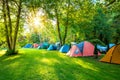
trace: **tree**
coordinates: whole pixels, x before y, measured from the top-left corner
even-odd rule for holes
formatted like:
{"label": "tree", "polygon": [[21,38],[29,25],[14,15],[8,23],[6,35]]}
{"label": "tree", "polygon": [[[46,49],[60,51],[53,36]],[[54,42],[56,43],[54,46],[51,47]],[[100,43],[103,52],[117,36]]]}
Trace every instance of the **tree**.
{"label": "tree", "polygon": [[108,48],[106,49],[109,49],[109,42],[111,41],[112,37],[112,30],[110,24],[108,23],[109,17],[108,19],[105,13],[104,13],[102,8],[98,8],[96,15],[94,17],[92,22],[93,26],[93,32],[94,38],[98,39],[105,43],[106,44]]}
{"label": "tree", "polygon": [[120,41],[120,24],[119,26],[120,22],[120,15],[116,15],[113,19],[112,25],[111,25],[114,30],[115,28],[115,35],[113,36],[114,40],[114,41],[117,45]]}
{"label": "tree", "polygon": [[[16,1],[17,0],[12,1],[6,0],[2,0],[2,6],[3,10],[2,8],[4,21],[5,31],[6,39],[8,47],[7,53],[11,55],[14,54],[18,53],[16,51],[16,44],[17,36],[19,28],[20,17],[21,13],[22,5],[22,0]],[[11,22],[15,19],[16,17],[16,19],[15,23],[13,23]],[[15,4],[15,6],[12,5]],[[16,11],[16,15],[15,13]]]}

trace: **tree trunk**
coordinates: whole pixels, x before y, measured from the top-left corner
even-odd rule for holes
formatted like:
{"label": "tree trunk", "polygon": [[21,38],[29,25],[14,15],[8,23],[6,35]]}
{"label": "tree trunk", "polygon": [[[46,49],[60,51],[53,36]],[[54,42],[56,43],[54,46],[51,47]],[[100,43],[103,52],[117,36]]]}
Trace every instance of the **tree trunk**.
{"label": "tree trunk", "polygon": [[9,34],[9,40],[11,49],[13,49],[12,44],[12,24],[11,20],[10,11],[9,7],[8,0],[4,0],[6,1],[5,4],[6,2],[6,7],[8,19],[9,21],[8,20],[9,31],[10,29]]}
{"label": "tree trunk", "polygon": [[3,11],[4,23],[6,35],[6,39],[8,47],[8,49],[11,49],[9,39],[8,31],[7,20],[7,16],[5,6],[6,8],[5,2],[7,1],[3,0],[2,0],[3,6]]}
{"label": "tree trunk", "polygon": [[102,42],[103,41],[103,37],[102,33],[100,33],[99,38]]}
{"label": "tree trunk", "polygon": [[109,49],[109,41],[106,37],[105,39],[105,43],[107,46],[107,52]]}
{"label": "tree trunk", "polygon": [[21,11],[22,4],[21,6],[22,2],[23,1],[19,0],[18,10],[16,23],[14,36],[13,47],[13,48],[15,51],[16,41],[19,28],[19,24]]}
{"label": "tree trunk", "polygon": [[62,40],[61,34],[60,31],[59,20],[57,8],[55,8],[56,17],[57,21],[57,26],[58,34],[60,42],[60,46],[62,46],[63,45]]}
{"label": "tree trunk", "polygon": [[77,36],[78,35],[74,34],[74,39],[73,37],[75,43],[77,40]]}
{"label": "tree trunk", "polygon": [[68,26],[69,16],[69,10],[70,4],[70,0],[69,0],[68,4],[67,15],[66,23],[64,36],[63,40],[63,44],[65,44],[67,35],[68,30]]}

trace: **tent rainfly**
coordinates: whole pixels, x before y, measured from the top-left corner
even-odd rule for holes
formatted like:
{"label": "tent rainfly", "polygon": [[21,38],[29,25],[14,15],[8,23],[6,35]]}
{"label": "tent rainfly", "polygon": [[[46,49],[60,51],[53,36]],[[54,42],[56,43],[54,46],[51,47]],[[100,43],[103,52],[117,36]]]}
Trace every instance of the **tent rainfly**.
{"label": "tent rainfly", "polygon": [[[91,43],[87,41],[83,41],[85,42],[82,42],[76,45],[73,45],[69,51],[66,55],[73,57],[84,56],[94,56],[94,45]],[[100,55],[99,51],[98,54],[99,55]]]}
{"label": "tent rainfly", "polygon": [[114,46],[108,50],[108,52],[106,54],[100,61],[105,62],[111,63],[120,64],[120,44],[115,46]]}
{"label": "tent rainfly", "polygon": [[64,45],[60,48],[59,52],[66,53],[69,51],[70,47],[70,46],[66,44]]}

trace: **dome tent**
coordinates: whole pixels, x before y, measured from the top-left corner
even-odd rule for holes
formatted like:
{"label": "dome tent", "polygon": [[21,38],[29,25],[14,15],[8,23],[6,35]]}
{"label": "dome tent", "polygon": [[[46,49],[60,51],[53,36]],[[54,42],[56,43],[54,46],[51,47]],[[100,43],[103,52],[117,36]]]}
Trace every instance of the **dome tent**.
{"label": "dome tent", "polygon": [[108,50],[108,52],[106,54],[100,61],[105,62],[111,63],[120,64],[120,44],[119,44],[115,46],[114,46]]}
{"label": "dome tent", "polygon": [[[94,45],[87,41],[83,41],[85,42],[82,42],[76,45],[73,45],[67,54],[68,55],[72,57],[85,56],[94,56]],[[99,51],[98,54],[99,55],[100,55]]]}
{"label": "dome tent", "polygon": [[22,48],[32,48],[32,44],[27,44]]}
{"label": "dome tent", "polygon": [[38,48],[39,44],[35,43],[33,44],[33,48]]}
{"label": "dome tent", "polygon": [[56,50],[57,48],[55,45],[51,44],[48,48],[47,50]]}
{"label": "dome tent", "polygon": [[64,45],[60,48],[59,52],[66,53],[69,51],[70,47],[70,46],[66,44]]}
{"label": "dome tent", "polygon": [[49,43],[48,42],[45,42],[41,43],[38,47],[38,49],[47,49],[49,47]]}

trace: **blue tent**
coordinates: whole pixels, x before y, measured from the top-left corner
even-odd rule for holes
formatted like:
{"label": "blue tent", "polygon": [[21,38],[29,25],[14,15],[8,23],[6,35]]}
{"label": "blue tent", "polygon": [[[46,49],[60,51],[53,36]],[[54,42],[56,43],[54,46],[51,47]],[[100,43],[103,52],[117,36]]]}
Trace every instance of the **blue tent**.
{"label": "blue tent", "polygon": [[70,47],[69,45],[63,45],[60,49],[59,51],[63,53],[67,53],[69,51]]}
{"label": "blue tent", "polygon": [[57,48],[55,45],[51,44],[48,48],[47,50],[56,50]]}
{"label": "blue tent", "polygon": [[101,50],[99,51],[102,52],[106,52],[107,50],[107,46],[105,46],[97,45],[97,49]]}
{"label": "blue tent", "polygon": [[60,48],[60,42],[56,42],[55,45],[57,48],[58,51]]}
{"label": "blue tent", "polygon": [[76,44],[76,45],[80,50],[83,54],[83,52],[84,42],[80,42],[82,43]]}
{"label": "blue tent", "polygon": [[[101,52],[106,52],[108,48],[106,47],[108,46],[105,46],[97,45],[97,47],[100,51]],[[114,43],[110,43],[109,46],[110,49],[112,47],[116,45]]]}
{"label": "blue tent", "polygon": [[22,48],[32,48],[32,44],[27,44]]}
{"label": "blue tent", "polygon": [[37,49],[41,49],[41,48],[40,44]]}
{"label": "blue tent", "polygon": [[114,43],[110,43],[109,46],[110,49],[112,47],[116,45]]}
{"label": "blue tent", "polygon": [[49,47],[49,43],[48,42],[44,42],[40,44],[39,43],[38,49],[47,49]]}

